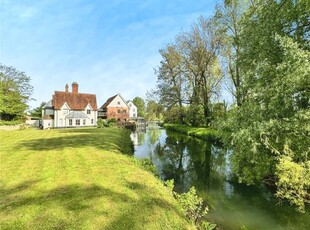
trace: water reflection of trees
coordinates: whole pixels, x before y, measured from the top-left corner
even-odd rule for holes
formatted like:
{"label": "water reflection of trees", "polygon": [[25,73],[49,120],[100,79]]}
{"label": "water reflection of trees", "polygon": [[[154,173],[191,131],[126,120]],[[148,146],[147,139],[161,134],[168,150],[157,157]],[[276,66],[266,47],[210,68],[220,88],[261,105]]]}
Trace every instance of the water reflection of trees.
{"label": "water reflection of trees", "polygon": [[189,189],[192,185],[201,190],[205,188],[209,189],[211,186],[223,186],[225,179],[225,172],[227,168],[225,154],[225,150],[216,146],[212,143],[201,140],[195,139],[183,135],[167,132],[168,135],[164,144],[157,144],[154,151],[155,156],[161,161],[162,169],[162,175],[163,179],[175,179],[176,190],[182,192]]}
{"label": "water reflection of trees", "polygon": [[254,226],[253,223],[259,223],[260,229],[266,229],[273,225],[277,225],[278,229],[283,229],[292,225],[293,230],[297,219],[298,219],[300,229],[309,229],[310,223],[309,213],[302,216],[299,213],[295,212],[293,207],[280,207],[276,205],[277,201],[274,197],[273,193],[262,186],[248,186],[241,184],[230,183],[229,152],[214,143],[192,138],[176,133],[160,130],[148,130],[144,141],[148,143],[150,151],[146,156],[150,158],[156,165],[163,179],[175,179],[176,191],[181,192],[187,191],[191,186],[195,186],[199,194],[208,204],[211,209],[208,215],[209,218],[218,223],[225,229],[239,229],[242,224],[250,228]]}

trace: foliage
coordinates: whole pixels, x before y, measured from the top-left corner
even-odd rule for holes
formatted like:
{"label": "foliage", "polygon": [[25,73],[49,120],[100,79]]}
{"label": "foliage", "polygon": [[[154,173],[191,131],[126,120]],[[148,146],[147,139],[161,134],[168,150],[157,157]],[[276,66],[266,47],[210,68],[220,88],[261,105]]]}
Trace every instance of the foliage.
{"label": "foliage", "polygon": [[105,125],[107,127],[112,127],[116,125],[116,119],[115,118],[111,118],[111,119],[106,120]]}
{"label": "foliage", "polygon": [[20,120],[10,121],[6,121],[0,120],[0,126],[13,126],[18,125],[23,123],[24,122]]}
{"label": "foliage", "polygon": [[245,99],[247,92],[245,85],[244,78],[244,74],[241,67],[240,58],[240,53],[242,49],[241,38],[241,34],[243,26],[242,21],[245,16],[245,12],[249,7],[251,1],[243,0],[225,0],[223,4],[216,6],[216,10],[215,17],[221,25],[222,29],[224,33],[223,43],[221,47],[221,51],[222,65],[223,70],[226,74],[225,78],[225,82],[226,88],[230,91],[236,102],[237,106],[241,106]]}
{"label": "foliage", "polygon": [[[308,170],[309,155],[310,111],[310,45],[309,40],[310,32],[310,2],[306,0],[294,1],[278,0],[257,0],[253,1],[235,0],[226,0],[222,5],[218,5],[214,17],[208,19],[200,18],[192,26],[190,30],[179,34],[174,42],[160,51],[162,58],[160,65],[156,72],[158,81],[155,93],[164,107],[166,122],[184,124],[195,126],[205,125],[220,128],[221,132],[206,130],[199,128],[195,130],[184,126],[168,125],[166,127],[186,134],[206,138],[220,136],[226,144],[233,148],[232,163],[233,173],[238,176],[239,181],[248,184],[255,184],[268,179],[277,180],[277,193],[279,197],[287,199],[298,206],[300,210],[304,210],[305,203],[309,203],[309,185],[301,180],[294,180],[295,176],[285,165],[291,164],[296,169],[296,173],[304,175]],[[226,114],[226,105],[221,103],[212,103],[218,96],[223,73],[236,103]],[[289,161],[286,149],[290,150]]]}
{"label": "foliage", "polygon": [[35,108],[34,109],[30,111],[30,115],[33,117],[41,118],[42,116],[42,110],[43,108],[46,104],[46,102],[41,102],[40,106]]}
{"label": "foliage", "polygon": [[137,108],[138,112],[138,116],[140,117],[144,117],[145,115],[145,104],[144,100],[140,97],[136,97],[133,99],[133,103]]}
{"label": "foliage", "polygon": [[209,230],[215,229],[216,225],[204,220],[201,221],[201,218],[203,218],[207,215],[208,211],[208,207],[203,205],[203,199],[197,195],[195,187],[191,187],[189,191],[185,193],[178,194],[178,193],[173,191],[174,185],[174,180],[172,179],[173,180],[168,180],[164,182],[164,184],[167,188],[170,193],[175,197],[182,209],[184,213],[190,220],[192,222],[196,225],[198,229],[202,229]]}
{"label": "foliage", "polygon": [[[164,49],[160,50],[162,60],[159,67],[156,71],[158,81],[155,92],[159,97],[159,103],[163,105],[166,112],[165,117],[170,122],[173,120],[179,120],[179,123],[184,124],[184,118],[183,113],[174,114],[169,112],[171,109],[179,111],[184,111],[183,106],[187,104],[191,105],[191,111],[201,107],[203,108],[203,118],[199,116],[202,121],[196,121],[199,123],[205,123],[210,126],[211,120],[211,100],[216,98],[220,89],[221,80],[223,76],[219,62],[219,57],[220,45],[223,40],[223,34],[215,17],[208,19],[200,17],[197,22],[192,25],[191,30],[183,33],[180,33],[173,44],[168,44]],[[192,118],[196,115],[192,112],[190,120],[193,124]],[[178,114],[179,118],[175,118]]]}
{"label": "foliage", "polygon": [[162,118],[163,110],[163,106],[156,102],[157,101],[151,100],[147,102],[146,117],[149,120],[161,120]]}
{"label": "foliage", "polygon": [[5,120],[17,120],[22,118],[25,110],[27,109],[27,102],[29,101],[33,91],[33,88],[30,83],[30,77],[23,72],[18,71],[13,67],[8,67],[0,63],[0,119]]}
{"label": "foliage", "polygon": [[166,190],[157,178],[139,167],[127,156],[121,153],[128,151],[131,142],[128,133],[125,129],[113,128],[100,129],[92,128],[82,128],[80,129],[72,129],[36,130],[32,129],[13,131],[0,131],[1,144],[0,149],[1,169],[0,178],[1,182],[0,197],[1,208],[0,213],[1,225],[1,229],[115,229],[116,226],[125,229],[129,226],[135,229],[193,229],[194,227],[181,213],[177,202]]}
{"label": "foliage", "polygon": [[[306,179],[310,141],[308,137],[310,130],[309,126],[310,120],[310,95],[309,91],[310,79],[310,47],[307,41],[309,37],[307,30],[309,26],[305,19],[310,17],[309,12],[304,9],[309,8],[307,1],[282,1],[260,0],[249,6],[243,13],[238,22],[242,29],[238,37],[238,47],[240,48],[236,62],[242,78],[242,90],[246,93],[238,107],[229,112],[229,117],[224,119],[227,125],[221,125],[231,131],[231,137],[226,136],[234,150],[232,160],[234,173],[238,176],[240,182],[252,184],[262,181],[267,178],[277,178],[277,193],[279,197],[286,199],[298,206],[300,210],[304,210],[304,206],[308,201],[309,184],[301,179],[299,180],[301,173]],[[296,170],[295,175],[287,166],[288,164]],[[290,153],[289,158],[287,152],[288,148]]]}
{"label": "foliage", "polygon": [[[191,126],[195,127],[202,126],[206,125],[206,121],[204,115],[204,111],[203,106],[199,105],[190,105],[190,106],[186,108],[186,112],[185,119],[184,118],[185,123]],[[177,122],[172,122],[175,123],[179,123]]]}
{"label": "foliage", "polygon": [[104,126],[104,122],[102,118],[98,118],[97,123],[97,127],[99,128],[103,128]]}
{"label": "foliage", "polygon": [[154,175],[158,177],[159,176],[155,165],[154,165],[150,159],[144,158],[145,159],[138,160],[139,165],[143,166],[141,167],[148,171],[152,173]]}
{"label": "foliage", "polygon": [[184,119],[186,116],[186,112],[184,107],[174,106],[164,112],[164,116],[165,118],[164,122],[169,123],[175,123],[180,124],[184,123]]}
{"label": "foliage", "polygon": [[220,136],[220,132],[218,130],[210,129],[212,128],[198,127],[191,127],[186,125],[172,124],[164,124],[164,127],[169,130],[175,131],[181,133],[198,138],[206,140],[213,140],[218,141]]}
{"label": "foliage", "polygon": [[276,195],[281,198],[287,200],[291,203],[297,206],[300,212],[305,212],[305,202],[310,203],[310,197],[309,193],[310,185],[310,162],[309,160],[304,163],[295,163],[292,159],[290,155],[292,155],[290,148],[284,151],[288,154],[280,157],[279,162],[276,169],[276,174],[278,178],[277,185],[278,189]]}
{"label": "foliage", "polygon": [[197,221],[202,217],[206,215],[208,211],[208,208],[206,207],[203,208],[203,202],[202,198],[198,197],[196,193],[196,189],[192,186],[189,191],[186,193],[179,194],[175,193],[176,198],[184,211],[186,216],[194,223],[197,224]]}
{"label": "foliage", "polygon": [[174,180],[172,179],[170,180],[168,180],[164,181],[164,184],[168,190],[173,196],[174,194],[174,190],[173,192],[174,184]]}
{"label": "foliage", "polygon": [[199,227],[199,229],[204,230],[211,230],[216,229],[216,224],[213,224],[207,221],[202,221]]}

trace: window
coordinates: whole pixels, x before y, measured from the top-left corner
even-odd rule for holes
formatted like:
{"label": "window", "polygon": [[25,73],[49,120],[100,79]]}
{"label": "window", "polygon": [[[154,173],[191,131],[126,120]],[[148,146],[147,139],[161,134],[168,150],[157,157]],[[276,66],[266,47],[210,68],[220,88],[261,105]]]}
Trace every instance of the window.
{"label": "window", "polygon": [[119,109],[116,111],[119,113],[121,113],[121,110]]}
{"label": "window", "polygon": [[133,108],[133,112],[135,112],[135,108]]}
{"label": "window", "polygon": [[118,105],[120,105],[120,101],[118,101]]}
{"label": "window", "polygon": [[63,115],[67,115],[68,113],[68,109],[64,109],[63,111]]}
{"label": "window", "polygon": [[136,115],[137,114],[133,113],[133,117],[136,117]]}
{"label": "window", "polygon": [[86,119],[83,119],[83,125],[86,125]]}
{"label": "window", "polygon": [[91,124],[95,123],[94,122],[94,119],[91,119]]}
{"label": "window", "polygon": [[123,113],[126,114],[126,110],[123,110]]}
{"label": "window", "polygon": [[69,125],[72,126],[72,119],[69,119]]}
{"label": "window", "polygon": [[91,114],[91,110],[88,109],[87,112],[87,114]]}
{"label": "window", "polygon": [[76,119],[75,123],[76,125],[80,125],[80,119]]}

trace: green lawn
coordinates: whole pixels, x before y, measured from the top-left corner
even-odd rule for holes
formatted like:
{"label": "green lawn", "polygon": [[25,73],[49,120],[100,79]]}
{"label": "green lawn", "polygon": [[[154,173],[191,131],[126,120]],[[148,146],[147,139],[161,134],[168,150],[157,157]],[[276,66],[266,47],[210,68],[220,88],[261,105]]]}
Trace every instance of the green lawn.
{"label": "green lawn", "polygon": [[99,129],[91,128],[87,129],[35,130],[5,131],[0,131],[0,222],[1,229],[150,229],[188,229],[192,227],[184,217],[175,201],[158,179],[138,166],[130,157],[126,156],[132,150],[128,132],[122,129],[114,128]]}

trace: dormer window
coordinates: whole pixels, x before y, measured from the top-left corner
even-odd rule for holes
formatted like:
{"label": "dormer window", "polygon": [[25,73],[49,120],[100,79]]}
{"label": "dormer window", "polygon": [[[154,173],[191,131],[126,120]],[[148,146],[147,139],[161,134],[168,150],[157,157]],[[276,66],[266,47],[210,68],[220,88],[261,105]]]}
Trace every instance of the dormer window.
{"label": "dormer window", "polygon": [[87,114],[91,114],[91,110],[89,108],[87,111]]}

